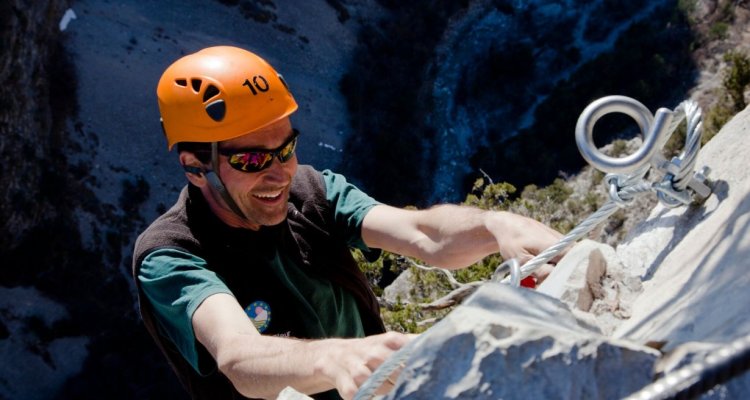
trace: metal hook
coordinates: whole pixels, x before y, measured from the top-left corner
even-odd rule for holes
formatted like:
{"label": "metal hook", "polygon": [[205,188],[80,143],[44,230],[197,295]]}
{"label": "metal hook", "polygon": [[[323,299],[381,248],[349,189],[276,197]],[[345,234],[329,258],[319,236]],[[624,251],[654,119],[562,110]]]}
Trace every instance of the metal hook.
{"label": "metal hook", "polygon": [[[627,203],[627,199],[623,199],[617,194],[621,187],[626,186],[625,180],[644,177],[649,168],[649,164],[664,175],[664,179],[653,186],[661,203],[668,207],[675,207],[689,204],[695,200],[705,199],[711,192],[706,176],[709,170],[707,168],[698,172],[692,172],[700,146],[701,112],[697,104],[689,100],[682,103],[673,111],[661,107],[653,117],[647,108],[635,99],[623,96],[607,96],[594,101],[584,109],[577,122],[575,135],[577,145],[582,156],[595,168],[606,173],[619,175],[618,180],[607,179],[610,186],[610,198],[622,207]],[[593,138],[593,129],[598,119],[610,113],[623,113],[633,118],[640,128],[644,144],[634,153],[622,158],[616,158],[605,155],[596,148]],[[669,161],[661,154],[661,150],[684,117],[687,121],[687,136],[685,149],[680,156]]]}
{"label": "metal hook", "polygon": [[[581,154],[592,166],[605,173],[627,174],[637,170],[650,162],[654,164],[660,162],[659,158],[663,158],[659,151],[672,132],[668,129],[673,117],[673,112],[664,108],[658,109],[655,116],[641,103],[634,99],[623,96],[607,96],[593,102],[584,109],[577,122],[576,129],[576,142]],[[600,118],[609,113],[623,113],[633,118],[638,125],[643,136],[643,145],[634,153],[622,158],[614,158],[601,153],[595,146],[593,138],[593,129],[595,124]]]}
{"label": "metal hook", "polygon": [[521,279],[521,271],[519,262],[516,258],[512,258],[503,262],[497,267],[492,276],[491,280],[494,281],[508,282],[508,277],[505,276],[509,274],[510,283],[512,286],[519,287]]}

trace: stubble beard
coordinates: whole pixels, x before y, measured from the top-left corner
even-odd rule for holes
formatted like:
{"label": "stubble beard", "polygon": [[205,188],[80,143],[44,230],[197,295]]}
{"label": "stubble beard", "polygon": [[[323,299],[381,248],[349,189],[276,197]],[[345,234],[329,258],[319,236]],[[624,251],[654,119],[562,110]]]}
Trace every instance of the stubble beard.
{"label": "stubble beard", "polygon": [[242,210],[245,214],[248,221],[261,226],[272,226],[280,224],[286,219],[288,206],[289,192],[289,187],[283,189],[280,198],[279,203],[270,206],[263,203],[248,192],[243,197],[243,205]]}

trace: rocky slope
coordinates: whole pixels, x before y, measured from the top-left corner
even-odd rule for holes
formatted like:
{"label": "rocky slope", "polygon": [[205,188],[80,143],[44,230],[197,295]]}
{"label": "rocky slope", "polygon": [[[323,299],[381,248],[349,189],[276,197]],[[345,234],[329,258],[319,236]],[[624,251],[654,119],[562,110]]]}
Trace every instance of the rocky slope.
{"label": "rocky slope", "polygon": [[[669,209],[657,204],[646,221],[637,225],[628,239],[614,248],[587,240],[572,249],[537,291],[488,283],[433,328],[422,334],[390,398],[428,399],[435,398],[477,399],[492,398],[516,399],[537,398],[622,398],[637,392],[653,381],[695,362],[696,372],[718,357],[738,356],[750,352],[750,321],[746,309],[750,296],[746,289],[750,279],[746,271],[750,239],[750,175],[745,167],[744,149],[750,145],[750,108],[739,114],[701,151],[696,165],[711,167],[713,193],[703,204]],[[703,376],[702,383],[686,394],[706,399],[745,398],[750,390],[750,373],[738,366],[747,365],[746,361]],[[726,379],[718,386],[714,386],[720,378]]]}
{"label": "rocky slope", "polygon": [[3,2],[0,11],[0,36],[2,43],[0,62],[0,81],[4,83],[0,88],[0,151],[3,162],[0,177],[0,184],[5,188],[0,206],[0,246],[6,249],[15,247],[28,231],[56,213],[50,202],[53,193],[47,181],[57,165],[54,158],[41,165],[30,160],[43,159],[64,143],[60,131],[68,113],[75,110],[75,87],[71,87],[68,75],[72,67],[69,60],[64,57],[64,44],[59,38],[57,25],[60,17],[67,7],[68,1],[59,0],[30,5],[22,1]]}

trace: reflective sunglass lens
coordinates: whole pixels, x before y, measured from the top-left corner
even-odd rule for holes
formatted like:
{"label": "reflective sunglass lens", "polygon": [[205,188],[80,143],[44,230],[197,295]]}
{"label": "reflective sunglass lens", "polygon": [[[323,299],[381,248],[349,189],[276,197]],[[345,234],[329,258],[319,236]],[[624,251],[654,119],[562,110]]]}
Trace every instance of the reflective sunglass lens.
{"label": "reflective sunglass lens", "polygon": [[296,146],[296,138],[294,138],[290,143],[279,151],[279,157],[280,161],[285,162],[292,158],[294,154]]}
{"label": "reflective sunglass lens", "polygon": [[263,169],[273,158],[272,154],[259,152],[250,152],[248,153],[240,153],[230,156],[229,163],[236,169],[249,172],[254,172]]}
{"label": "reflective sunglass lens", "polygon": [[258,172],[270,166],[274,158],[278,158],[281,163],[285,162],[291,159],[294,155],[296,147],[298,131],[294,131],[294,136],[284,145],[279,149],[271,151],[253,151],[241,152],[232,154],[227,151],[223,152],[219,151],[224,155],[228,156],[228,162],[234,169],[246,172]]}

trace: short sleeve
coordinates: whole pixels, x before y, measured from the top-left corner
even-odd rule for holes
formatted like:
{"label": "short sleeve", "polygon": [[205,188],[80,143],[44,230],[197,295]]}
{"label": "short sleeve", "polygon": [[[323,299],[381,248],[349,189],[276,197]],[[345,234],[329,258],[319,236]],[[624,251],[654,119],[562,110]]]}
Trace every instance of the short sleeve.
{"label": "short sleeve", "polygon": [[174,249],[161,249],[148,254],[142,263],[138,276],[142,290],[154,311],[154,315],[161,332],[173,342],[182,355],[193,367],[197,372],[204,375],[210,372],[215,364],[205,349],[197,342],[192,325],[192,317],[194,312],[207,297],[219,293],[231,293],[227,286],[214,272],[207,269],[205,260],[189,253]]}
{"label": "short sleeve", "polygon": [[334,217],[336,225],[344,231],[348,245],[364,250],[369,250],[362,239],[361,234],[362,221],[371,208],[380,203],[362,191],[354,185],[348,182],[344,176],[334,173],[329,170],[324,170],[322,173],[324,179],[326,190],[326,198],[332,205],[334,209]]}

